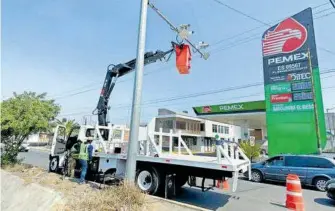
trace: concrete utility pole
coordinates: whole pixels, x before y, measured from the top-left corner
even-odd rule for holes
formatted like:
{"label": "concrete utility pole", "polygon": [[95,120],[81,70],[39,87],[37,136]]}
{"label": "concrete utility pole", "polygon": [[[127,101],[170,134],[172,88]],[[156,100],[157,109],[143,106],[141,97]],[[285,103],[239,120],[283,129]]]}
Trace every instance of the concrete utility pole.
{"label": "concrete utility pole", "polygon": [[141,0],[141,5],[139,27],[138,36],[137,55],[135,75],[134,89],[133,94],[132,111],[131,120],[130,137],[128,145],[128,150],[126,167],[125,178],[131,181],[135,181],[136,162],[138,142],[138,138],[139,130],[141,105],[142,85],[143,80],[144,58],[145,49],[146,33],[147,11],[148,4],[148,0]]}

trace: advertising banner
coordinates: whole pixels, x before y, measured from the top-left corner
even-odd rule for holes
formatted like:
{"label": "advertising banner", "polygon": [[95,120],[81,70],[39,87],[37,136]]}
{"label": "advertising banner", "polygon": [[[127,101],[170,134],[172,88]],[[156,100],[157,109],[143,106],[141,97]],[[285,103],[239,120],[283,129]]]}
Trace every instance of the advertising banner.
{"label": "advertising banner", "polygon": [[310,153],[316,153],[319,147],[326,143],[325,134],[325,125],[320,80],[313,24],[312,9],[308,8],[301,12],[288,18],[266,30],[262,38],[263,62],[264,84],[265,91],[266,113],[269,153],[273,155],[283,153],[295,153],[299,154]]}

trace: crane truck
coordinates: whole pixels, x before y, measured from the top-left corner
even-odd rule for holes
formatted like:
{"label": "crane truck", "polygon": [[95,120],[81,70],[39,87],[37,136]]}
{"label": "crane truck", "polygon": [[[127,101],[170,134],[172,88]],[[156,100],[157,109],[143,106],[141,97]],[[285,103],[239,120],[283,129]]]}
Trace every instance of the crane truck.
{"label": "crane truck", "polygon": [[[138,152],[136,160],[136,173],[135,184],[143,191],[155,195],[163,192],[167,198],[171,194],[175,194],[177,190],[187,183],[189,185],[193,187],[198,187],[205,191],[213,189],[216,182],[232,178],[233,182],[233,191],[236,190],[239,173],[244,173],[249,170],[249,179],[250,177],[250,161],[236,143],[217,141],[216,148],[216,157],[194,155],[188,148],[183,139],[181,131],[171,131],[167,134],[161,129],[158,131],[148,132],[137,140],[129,140],[138,142]],[[116,125],[112,125],[107,121],[108,105],[111,93],[116,83],[117,79],[132,72],[135,68],[136,58],[128,62],[115,65],[109,65],[102,88],[97,106],[93,113],[98,116],[98,125],[82,125],[78,128],[74,128],[72,133],[67,137],[65,134],[65,126],[59,125],[56,127],[51,150],[49,157],[49,170],[52,172],[57,172],[62,170],[66,164],[66,154],[77,140],[86,141],[88,138],[93,140],[94,151],[92,162],[89,166],[87,174],[87,179],[104,183],[111,180],[118,181],[122,180],[125,175],[125,168],[127,160],[127,149],[128,141],[123,140],[129,129]],[[167,55],[173,53],[174,48],[167,51],[158,51],[145,53],[144,64],[146,65],[163,59]],[[169,142],[169,148],[167,152],[162,149],[162,141],[163,137],[168,138]],[[213,185],[205,186],[205,179],[213,180]],[[177,152],[174,152],[174,148],[171,144],[177,140]],[[76,169],[80,172],[80,166]],[[199,178],[201,178],[201,184],[199,184]]]}

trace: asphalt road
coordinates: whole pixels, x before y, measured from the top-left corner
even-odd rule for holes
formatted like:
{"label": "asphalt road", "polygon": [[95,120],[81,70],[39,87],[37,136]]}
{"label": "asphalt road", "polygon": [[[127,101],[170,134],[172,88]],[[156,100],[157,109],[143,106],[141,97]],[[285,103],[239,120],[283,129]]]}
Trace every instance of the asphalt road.
{"label": "asphalt road", "polygon": [[[285,185],[281,184],[259,183],[255,183],[240,179],[237,190],[235,193],[214,188],[214,190],[202,193],[200,189],[192,188],[185,186],[181,194],[176,198],[174,200],[204,208],[211,210],[226,211],[286,211],[285,205],[286,193]],[[306,211],[334,211],[335,203],[327,198],[324,192],[316,191],[310,188],[303,188],[303,194],[304,202]],[[30,164],[48,169],[48,152],[39,151],[39,150],[32,149],[28,152],[20,153],[19,157],[24,158],[24,162]],[[206,181],[207,184],[213,183],[210,181]]]}

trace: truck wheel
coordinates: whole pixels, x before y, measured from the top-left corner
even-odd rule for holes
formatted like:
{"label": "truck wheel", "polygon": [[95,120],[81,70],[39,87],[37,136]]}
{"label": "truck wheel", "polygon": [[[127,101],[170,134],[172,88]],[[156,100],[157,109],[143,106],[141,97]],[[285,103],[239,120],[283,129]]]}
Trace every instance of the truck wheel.
{"label": "truck wheel", "polygon": [[115,178],[116,170],[114,169],[113,169],[106,171],[106,173],[104,175],[104,177],[101,182],[104,184],[109,184],[107,185],[115,183]]}
{"label": "truck wheel", "polygon": [[53,172],[54,173],[58,172],[59,163],[59,159],[56,155],[55,157],[52,157],[49,162],[49,172]]}
{"label": "truck wheel", "polygon": [[139,169],[136,174],[136,180],[135,178],[136,184],[140,189],[141,190],[149,194],[154,195],[158,192],[158,189],[160,185],[160,179],[159,175],[157,171],[154,167],[150,168],[151,167],[147,167],[145,168]]}

